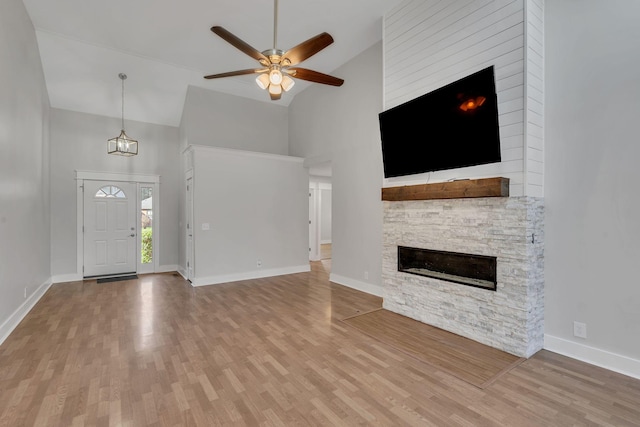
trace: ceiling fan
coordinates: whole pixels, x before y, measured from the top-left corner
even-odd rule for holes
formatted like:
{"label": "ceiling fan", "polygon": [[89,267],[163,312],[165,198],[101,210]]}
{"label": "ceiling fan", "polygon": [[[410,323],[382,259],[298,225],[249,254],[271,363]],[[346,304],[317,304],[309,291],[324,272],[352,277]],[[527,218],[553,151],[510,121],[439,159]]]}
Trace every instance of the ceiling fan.
{"label": "ceiling fan", "polygon": [[234,71],[204,76],[205,79],[211,79],[250,74],[259,74],[256,81],[260,88],[268,90],[271,100],[276,100],[280,99],[283,91],[288,91],[295,85],[293,78],[334,86],[341,86],[345,80],[308,69],[294,66],[307,59],[333,43],[333,37],[325,32],[309,39],[286,51],[281,50],[276,48],[277,30],[278,0],[274,0],[274,27],[273,48],[260,52],[219,25],[212,27],[211,31],[241,51],[258,61],[262,67]]}

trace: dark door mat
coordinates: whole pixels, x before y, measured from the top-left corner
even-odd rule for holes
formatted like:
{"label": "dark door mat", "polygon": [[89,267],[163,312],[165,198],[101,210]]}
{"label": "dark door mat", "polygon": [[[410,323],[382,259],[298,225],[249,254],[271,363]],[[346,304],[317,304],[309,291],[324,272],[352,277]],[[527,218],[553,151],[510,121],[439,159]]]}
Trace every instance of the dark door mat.
{"label": "dark door mat", "polygon": [[138,279],[138,275],[129,275],[125,276],[111,277],[105,278],[101,278],[97,279],[97,283],[103,283],[119,281],[127,280],[131,280]]}

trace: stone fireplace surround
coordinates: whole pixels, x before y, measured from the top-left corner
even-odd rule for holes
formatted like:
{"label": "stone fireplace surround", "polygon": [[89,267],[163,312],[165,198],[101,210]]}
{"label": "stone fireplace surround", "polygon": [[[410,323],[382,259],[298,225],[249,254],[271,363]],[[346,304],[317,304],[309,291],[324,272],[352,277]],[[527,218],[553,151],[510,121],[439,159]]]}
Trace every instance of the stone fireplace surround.
{"label": "stone fireplace surround", "polygon": [[[406,187],[396,187],[395,197],[386,197],[383,188],[383,260],[382,264],[383,308],[521,357],[530,357],[543,347],[544,335],[544,231],[543,227],[544,209],[543,199],[525,196],[513,197],[503,194],[473,192],[479,183],[488,180],[466,180],[466,182],[441,183],[418,186],[420,195]],[[470,253],[497,257],[497,291],[492,291],[398,271],[398,245],[444,251]],[[470,187],[462,192],[447,192],[447,183],[453,188]]]}

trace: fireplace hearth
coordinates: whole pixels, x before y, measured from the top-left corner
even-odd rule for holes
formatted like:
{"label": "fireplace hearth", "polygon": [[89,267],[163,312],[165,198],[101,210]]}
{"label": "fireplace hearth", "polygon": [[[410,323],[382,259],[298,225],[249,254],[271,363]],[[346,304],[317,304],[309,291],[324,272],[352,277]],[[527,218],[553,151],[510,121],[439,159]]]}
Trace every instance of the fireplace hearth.
{"label": "fireplace hearth", "polygon": [[398,271],[421,276],[434,278],[456,283],[495,291],[497,283],[496,272],[497,258],[490,256],[451,252],[402,246],[398,246]]}

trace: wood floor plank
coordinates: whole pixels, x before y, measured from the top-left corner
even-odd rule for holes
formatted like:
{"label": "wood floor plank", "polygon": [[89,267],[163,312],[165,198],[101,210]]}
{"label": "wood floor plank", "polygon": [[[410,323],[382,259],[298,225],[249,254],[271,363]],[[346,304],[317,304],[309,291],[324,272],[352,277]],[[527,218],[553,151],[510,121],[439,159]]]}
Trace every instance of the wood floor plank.
{"label": "wood floor plank", "polygon": [[497,379],[497,377],[523,361],[521,358],[476,342],[463,337],[383,309],[378,309],[360,315],[352,316],[342,321],[400,351],[445,370],[451,374],[481,388],[485,388],[489,384]]}
{"label": "wood floor plank", "polygon": [[[177,273],[142,275],[136,280],[97,284],[95,280],[54,284],[0,347],[0,426],[250,426],[325,426],[330,425],[409,426],[640,426],[640,381],[543,350],[480,389],[441,367],[420,360],[351,327],[341,320],[381,309],[383,299],[329,282],[330,259],[312,263],[310,272],[194,288]],[[474,350],[477,343],[443,345],[441,358],[460,362],[463,352]],[[401,323],[390,330],[419,342],[429,337],[425,332]],[[473,375],[484,375],[504,361],[477,361]]]}

